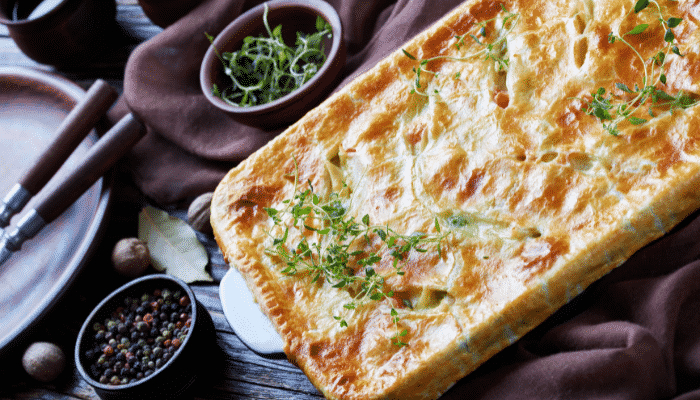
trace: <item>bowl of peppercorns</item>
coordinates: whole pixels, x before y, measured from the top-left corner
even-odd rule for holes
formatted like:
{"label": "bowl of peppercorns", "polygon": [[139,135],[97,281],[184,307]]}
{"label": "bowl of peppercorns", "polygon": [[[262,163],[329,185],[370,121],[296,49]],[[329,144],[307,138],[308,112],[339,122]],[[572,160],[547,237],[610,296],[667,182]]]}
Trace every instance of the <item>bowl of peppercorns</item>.
{"label": "bowl of peppercorns", "polygon": [[80,330],[75,347],[75,364],[82,378],[93,387],[96,393],[103,399],[177,398],[187,394],[196,382],[209,374],[216,354],[216,343],[213,322],[207,310],[197,301],[191,288],[178,278],[162,274],[143,276],[127,283],[110,294],[93,309]]}

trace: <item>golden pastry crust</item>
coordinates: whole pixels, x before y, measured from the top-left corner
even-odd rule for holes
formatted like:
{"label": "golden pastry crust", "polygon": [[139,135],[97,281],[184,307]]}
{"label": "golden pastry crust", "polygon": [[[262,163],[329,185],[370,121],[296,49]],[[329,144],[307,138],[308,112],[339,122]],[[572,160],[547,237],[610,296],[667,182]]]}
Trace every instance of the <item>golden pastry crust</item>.
{"label": "golden pastry crust", "polygon": [[[488,31],[499,32],[498,17],[509,11],[519,18],[505,36],[507,47],[498,56],[508,60],[507,68],[482,56],[460,61],[438,60],[425,66],[439,75],[422,74],[419,89],[429,95],[414,94],[417,62],[399,49],[325,101],[226,175],[216,190],[212,204],[212,227],[227,262],[241,271],[260,306],[284,339],[286,354],[325,396],[332,399],[434,399],[501,349],[517,340],[596,280],[629,258],[635,251],[660,236],[700,206],[700,106],[657,113],[642,125],[620,123],[618,136],[609,134],[598,119],[581,111],[591,93],[604,86],[622,98],[628,95],[613,85],[620,82],[631,88],[643,78],[642,65],[627,45],[608,41],[609,32],[626,32],[643,22],[656,20],[651,12],[629,13],[634,1],[468,0],[403,47],[419,60],[441,55],[460,57],[483,49],[471,39],[458,47],[455,35],[476,34],[479,22],[497,18]],[[366,214],[375,223],[403,233],[422,232],[436,233],[435,217],[448,232],[440,252],[411,253],[403,267],[405,276],[392,275],[385,281],[395,298],[367,303],[354,311],[342,328],[335,319],[351,295],[326,283],[312,284],[308,278],[284,275],[279,261],[266,253],[272,221],[263,208],[279,206],[294,195],[294,172],[302,183],[309,180],[322,198],[347,186],[349,214],[359,218]],[[700,90],[700,2],[681,1],[661,3],[662,15],[684,18],[674,32],[682,56],[666,55],[666,92],[684,91],[697,101]],[[648,58],[664,48],[663,31],[650,26],[648,33],[626,38]],[[389,338],[396,332],[390,309],[399,310],[401,329],[407,329],[407,346],[395,346]],[[383,260],[375,270],[390,273],[391,265]],[[449,225],[455,215],[468,224]]]}

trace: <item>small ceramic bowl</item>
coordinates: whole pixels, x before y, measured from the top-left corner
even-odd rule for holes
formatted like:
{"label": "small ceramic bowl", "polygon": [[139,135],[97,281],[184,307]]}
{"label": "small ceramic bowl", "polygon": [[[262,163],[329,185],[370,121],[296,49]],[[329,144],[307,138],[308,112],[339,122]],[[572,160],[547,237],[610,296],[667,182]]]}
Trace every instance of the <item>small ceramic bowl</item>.
{"label": "small ceramic bowl", "polygon": [[[133,280],[114,291],[98,304],[85,321],[79,333],[74,353],[75,365],[83,379],[92,386],[99,397],[106,400],[117,399],[149,399],[153,398],[172,399],[187,395],[194,384],[210,375],[219,358],[212,319],[208,312],[196,298],[190,287],[181,280],[169,275],[157,274],[146,276]],[[191,323],[187,335],[172,356],[161,366],[148,376],[125,384],[113,385],[102,383],[90,373],[94,360],[104,353],[95,351],[95,346],[100,347],[95,338],[96,333],[94,324],[102,324],[119,307],[124,307],[126,298],[139,298],[146,293],[152,293],[156,290],[168,289],[172,292],[179,291],[191,300]],[[158,345],[151,344],[152,350]],[[161,347],[167,349],[166,345]]]}
{"label": "small ceramic bowl", "polygon": [[105,37],[111,34],[115,26],[116,4],[115,0],[32,0],[26,1],[0,0],[0,24],[6,25],[11,37],[22,52],[37,62],[60,67],[84,64],[89,59],[105,50]]}
{"label": "small ceramic bowl", "polygon": [[[234,119],[245,124],[266,129],[281,127],[293,123],[321,101],[329,93],[343,68],[345,61],[345,51],[341,20],[332,6],[322,0],[273,0],[255,7],[242,14],[224,29],[215,39],[204,56],[200,73],[200,81],[203,93],[212,104],[225,111]],[[324,48],[327,59],[318,72],[306,83],[294,91],[269,103],[246,107],[231,105],[212,93],[213,83],[223,88],[228,85],[222,62],[216,55],[239,50],[246,36],[259,36],[266,33],[263,21],[264,6],[268,5],[268,21],[271,28],[281,25],[285,42],[289,45],[294,43],[297,32],[311,33],[316,31],[316,20],[319,15],[332,26],[332,38],[325,39]]]}

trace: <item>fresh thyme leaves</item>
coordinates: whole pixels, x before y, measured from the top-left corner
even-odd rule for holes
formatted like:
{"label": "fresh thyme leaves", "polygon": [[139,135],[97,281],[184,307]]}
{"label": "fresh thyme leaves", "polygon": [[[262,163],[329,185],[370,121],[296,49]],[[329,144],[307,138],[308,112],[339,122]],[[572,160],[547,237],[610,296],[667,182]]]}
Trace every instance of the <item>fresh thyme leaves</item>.
{"label": "fresh thyme leaves", "polygon": [[[342,306],[349,313],[370,301],[379,301],[390,298],[395,294],[385,286],[386,279],[393,275],[404,276],[402,265],[411,252],[427,252],[429,246],[434,246],[441,256],[440,244],[445,235],[441,233],[440,226],[436,217],[434,224],[437,234],[430,234],[419,232],[408,235],[399,234],[389,227],[371,224],[369,215],[365,215],[359,220],[349,214],[341,196],[347,193],[347,186],[339,192],[332,192],[325,201],[318,196],[310,182],[307,189],[300,189],[295,172],[294,198],[283,201],[284,208],[279,209],[270,207],[265,209],[274,224],[268,234],[272,242],[266,249],[266,254],[281,260],[284,265],[282,273],[291,276],[297,275],[310,277],[312,283],[326,282],[336,289],[347,290],[352,299]],[[407,345],[402,339],[408,331],[399,329],[399,313],[392,305],[391,316],[397,334],[391,338],[394,344],[400,346]],[[383,257],[389,257],[392,262],[391,274],[383,275],[374,269],[383,261]],[[348,327],[347,322],[343,316],[332,316],[343,327]],[[372,247],[378,237],[381,242],[380,248]]]}
{"label": "fresh thyme leaves", "polygon": [[407,331],[408,330],[404,329],[400,331],[398,325],[400,318],[397,311],[393,307],[391,310],[392,321],[395,327],[396,332],[395,335],[391,338],[394,345],[400,346],[405,346],[409,344],[405,342],[400,338],[407,336]]}
{"label": "fresh thyme leaves", "polygon": [[[682,22],[681,18],[671,17],[666,19],[662,14],[660,5],[654,0],[638,0],[633,9],[633,13],[639,13],[645,10],[658,15],[657,21],[664,32],[665,48],[648,59],[644,58],[637,49],[627,41],[626,37],[641,34],[649,29],[649,24],[640,24],[620,36],[611,32],[608,37],[608,41],[612,44],[621,42],[630,48],[641,62],[644,68],[644,74],[641,85],[635,84],[634,88],[630,88],[626,85],[620,82],[615,83],[615,88],[632,98],[626,101],[601,87],[595,92],[591,93],[592,101],[582,100],[582,109],[586,114],[594,116],[601,121],[605,130],[616,137],[620,132],[618,127],[621,122],[626,121],[633,125],[643,124],[649,120],[636,112],[647,105],[647,115],[652,118],[660,111],[672,112],[677,109],[685,109],[699,103],[689,95],[681,90],[673,96],[659,88],[659,84],[666,84],[667,79],[664,70],[666,55],[670,52],[682,57],[672,30]],[[654,6],[655,10],[648,8],[649,4]]]}
{"label": "fresh thyme leaves", "polygon": [[[465,40],[468,37],[481,47],[481,50],[460,57],[444,56],[437,56],[426,59],[419,59],[404,49],[402,49],[404,55],[412,60],[418,61],[419,65],[412,70],[415,75],[414,87],[410,92],[426,96],[429,94],[424,91],[421,82],[421,74],[430,74],[434,76],[438,76],[437,72],[426,69],[427,64],[437,60],[464,61],[477,57],[483,56],[485,61],[492,60],[495,64],[498,71],[503,71],[508,69],[509,63],[509,59],[504,56],[506,52],[507,44],[506,40],[507,36],[514,28],[519,18],[519,14],[510,12],[506,9],[504,5],[500,5],[504,15],[480,22],[474,25],[479,28],[476,34],[468,34],[454,36],[457,41],[454,46],[459,50],[466,45]],[[487,39],[490,35],[488,27],[493,21],[498,28],[497,35],[490,43]],[[459,79],[461,75],[458,71],[453,78]],[[439,93],[435,89],[434,93]]]}
{"label": "fresh thyme leaves", "polygon": [[[324,36],[331,36],[332,28],[320,15],[316,21],[317,32],[307,35],[297,31],[295,47],[286,46],[282,36],[282,24],[271,29],[267,19],[268,8],[265,4],[263,20],[268,36],[246,37],[240,50],[217,55],[223,64],[225,73],[231,80],[231,85],[223,89],[213,84],[212,93],[230,104],[238,106],[254,106],[271,102],[299,88],[317,73],[326,60],[323,45]],[[208,38],[213,45],[213,36],[205,34]]]}

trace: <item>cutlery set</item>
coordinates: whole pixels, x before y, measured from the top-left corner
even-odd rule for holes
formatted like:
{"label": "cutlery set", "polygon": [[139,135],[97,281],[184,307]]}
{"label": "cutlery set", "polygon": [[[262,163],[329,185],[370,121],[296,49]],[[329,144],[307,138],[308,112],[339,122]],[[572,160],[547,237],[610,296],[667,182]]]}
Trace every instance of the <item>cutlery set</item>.
{"label": "cutlery set", "polygon": [[[69,207],[134,145],[145,133],[145,127],[132,113],[128,113],[101,137],[90,149],[83,160],[53,187],[43,190],[45,186],[92,129],[111,107],[118,96],[116,90],[104,81],[98,79],[90,88],[82,99],[70,112],[59,126],[52,142],[25,173],[21,179],[10,190],[0,203],[0,265],[7,261],[21,246],[25,241],[34,237],[41,229],[59,216]],[[37,198],[36,205],[19,220],[12,231],[6,230],[13,216],[19,213],[35,195]]]}

